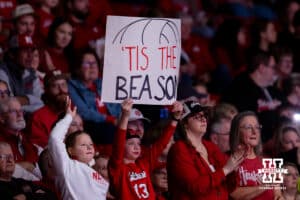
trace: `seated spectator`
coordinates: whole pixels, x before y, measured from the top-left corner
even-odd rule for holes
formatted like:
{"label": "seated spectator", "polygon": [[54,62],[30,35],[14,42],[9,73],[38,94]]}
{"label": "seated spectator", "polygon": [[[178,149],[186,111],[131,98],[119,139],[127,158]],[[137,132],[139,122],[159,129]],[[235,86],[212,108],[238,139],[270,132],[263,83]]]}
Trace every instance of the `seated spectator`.
{"label": "seated spectator", "polygon": [[40,98],[43,92],[42,86],[39,79],[36,74],[34,70],[32,69],[33,53],[36,48],[35,44],[33,42],[31,37],[26,35],[16,35],[12,40],[10,52],[12,55],[11,59],[7,56],[5,61],[0,67],[0,80],[4,81],[7,83],[10,93],[16,97],[20,102],[24,111],[31,113],[43,106],[43,103]]}
{"label": "seated spectator", "polygon": [[111,188],[112,194],[118,199],[138,199],[142,198],[147,199],[155,199],[155,193],[152,184],[151,185],[150,172],[157,167],[157,160],[173,134],[178,120],[182,113],[182,105],[178,102],[173,103],[172,113],[174,113],[174,118],[171,122],[172,128],[168,129],[164,134],[161,141],[152,145],[149,154],[142,154],[141,145],[141,140],[140,135],[127,129],[128,122],[133,101],[131,100],[125,100],[122,104],[122,112],[118,129],[113,146],[113,152],[109,164],[109,172],[111,183]]}
{"label": "seated spectator", "polygon": [[262,135],[262,139],[264,143],[272,137],[272,132],[274,128],[274,122],[276,119],[276,108],[281,105],[283,97],[279,91],[273,85],[275,80],[276,74],[276,65],[275,60],[273,55],[269,53],[265,53],[261,52],[256,54],[252,57],[251,61],[248,67],[248,72],[237,76],[231,85],[228,89],[224,94],[222,98],[222,102],[230,103],[237,107],[240,112],[243,111],[249,110],[253,111],[257,113],[261,122],[263,126]]}
{"label": "seated spectator", "polygon": [[300,147],[300,133],[296,125],[297,124],[289,123],[283,123],[275,132],[273,140],[274,140],[272,147],[273,147],[274,156],[279,156],[283,153],[292,150],[293,148],[297,148]]}
{"label": "seated spectator", "polygon": [[286,200],[295,200],[299,199],[300,195],[298,191],[297,192],[297,187],[299,179],[299,172],[297,166],[293,163],[286,163],[281,167],[288,170],[288,174],[283,174],[283,182],[282,187],[283,185],[282,194],[283,198]]}
{"label": "seated spectator", "polygon": [[184,103],[183,109],[184,108],[181,120],[180,138],[171,148],[168,155],[167,166],[169,188],[168,188],[171,195],[171,199],[198,199],[228,199],[228,192],[226,184],[226,176],[232,172],[243,160],[245,150],[236,151],[234,155],[227,160],[227,156],[221,152],[216,145],[206,140],[202,139],[206,131],[207,125],[207,117],[206,108],[202,106],[197,102],[193,101],[188,101]]}
{"label": "seated spectator", "polygon": [[[94,1],[90,0],[68,0],[64,2],[66,5],[67,10],[66,11],[65,16],[70,20],[72,25],[74,28],[73,39],[74,37],[74,48],[77,49],[81,49],[89,47],[90,44],[94,42],[98,39],[104,36],[104,28],[102,24],[98,24],[92,19],[95,15],[94,14],[96,13],[92,13],[93,16],[89,19],[88,18],[91,13],[91,11],[94,11],[94,8],[91,8],[90,2],[94,3],[95,5]],[[88,32],[90,34],[85,34]],[[104,3],[103,1],[100,2]]]}
{"label": "seated spectator", "polygon": [[213,118],[210,124],[210,130],[209,137],[210,141],[217,145],[221,151],[221,152],[225,153],[229,153],[230,152],[229,137],[231,124],[231,120],[228,120],[228,118],[223,118],[219,117],[221,118]]}
{"label": "seated spectator", "polygon": [[56,195],[59,200],[60,195],[58,192],[58,190],[56,189],[54,181],[55,177],[54,177],[55,175],[53,165],[53,161],[49,153],[49,151],[47,148],[43,150],[39,156],[38,164],[42,174],[42,178],[39,184],[56,194]]}
{"label": "seated spectator", "polygon": [[[21,170],[25,169],[39,178],[41,177],[40,171],[36,165],[38,158],[38,151],[36,147],[31,143],[27,140],[27,136],[21,131],[26,127],[26,123],[23,115],[23,111],[19,102],[16,98],[10,96],[9,98],[2,100],[0,104],[0,141],[3,141],[9,143],[13,151],[14,155],[16,159],[16,163],[21,167],[15,169]],[[24,177],[21,177],[23,173],[22,171],[16,171],[14,176],[28,179]],[[32,178],[30,177],[27,178],[30,179]]]}
{"label": "seated spectator", "polygon": [[0,142],[0,189],[1,199],[12,199],[16,200],[23,199],[36,199],[53,200],[57,199],[53,193],[42,187],[35,185],[31,182],[23,179],[12,177],[15,170],[15,162],[14,158],[15,158],[13,151],[10,145],[4,142]]}
{"label": "seated spectator", "polygon": [[[120,112],[120,108],[119,104],[105,103],[101,100],[102,81],[99,77],[99,70],[100,65],[97,57],[94,51],[90,49],[86,49],[81,52],[77,58],[78,60],[74,66],[74,72],[73,77],[68,83],[70,96],[74,105],[78,107],[78,112],[83,119],[84,120],[85,130],[90,133],[93,140],[96,144],[107,144],[112,143],[113,139],[114,132],[116,128],[117,118]],[[98,130],[102,130],[100,134]]]}
{"label": "seated spectator", "polygon": [[300,73],[293,73],[285,79],[283,80],[282,85],[282,91],[285,98],[285,102],[284,103],[292,106],[299,107],[300,107]]}
{"label": "seated spectator", "polygon": [[251,44],[249,49],[247,53],[250,57],[255,54],[263,52],[268,53],[272,52],[272,49],[277,40],[277,31],[275,27],[275,22],[268,20],[256,19],[251,26],[249,35],[251,36],[250,41]]}
{"label": "seated spectator", "polygon": [[162,165],[154,170],[151,175],[151,178],[154,190],[156,194],[156,199],[159,200],[167,200],[169,195],[168,192],[168,182],[166,165]]}
{"label": "seated spectator", "polygon": [[[180,68],[181,71],[190,71],[191,75],[196,78],[205,82],[206,84],[210,79],[210,72],[215,69],[215,64],[209,51],[207,40],[191,33],[194,22],[192,16],[183,13],[180,17],[182,23],[181,28],[182,50],[181,55],[184,61],[185,61],[185,65],[182,65]],[[193,68],[192,70],[184,68]]]}
{"label": "seated spectator", "polygon": [[21,4],[16,6],[14,11],[12,13],[15,30],[14,34],[21,35],[27,35],[31,37],[33,37],[35,32],[36,25],[35,14],[34,10],[31,5],[27,4]]}
{"label": "seated spectator", "polygon": [[49,28],[48,36],[46,42],[46,49],[44,52],[44,59],[42,63],[43,69],[46,72],[57,70],[61,71],[63,73],[70,73],[70,66],[73,54],[73,45],[72,41],[73,37],[73,27],[69,21],[60,17],[56,17]]}
{"label": "seated spectator", "polygon": [[2,100],[8,98],[11,94],[8,88],[8,86],[6,82],[1,80],[0,81],[0,99]]}
{"label": "seated spectator", "polygon": [[245,51],[248,46],[248,44],[245,26],[241,20],[235,19],[227,19],[219,26],[214,37],[212,41],[212,53],[214,56],[217,67],[212,76],[212,81],[210,85],[212,91],[216,93],[220,93],[224,92],[223,90],[227,88],[231,82],[233,78],[244,70],[246,63]]}
{"label": "seated spectator", "polygon": [[58,6],[59,2],[59,0],[50,0],[52,1],[46,0],[41,0],[43,1],[39,1],[39,6],[36,10],[36,15],[38,16],[37,23],[37,29],[40,37],[41,37],[45,40],[47,37],[49,28],[53,21],[55,17],[54,9]]}
{"label": "seated spectator", "polygon": [[291,74],[293,70],[293,55],[292,51],[288,48],[283,47],[279,46],[279,47],[275,49],[275,58],[277,65],[276,64],[277,77],[278,75],[277,79],[276,84],[275,84],[278,89],[283,90],[283,81],[288,78]]}
{"label": "seated spectator", "polygon": [[71,101],[68,97],[66,104],[67,109],[65,117],[57,123],[51,132],[49,140],[48,149],[53,161],[53,166],[55,174],[55,180],[56,186],[60,191],[62,199],[98,199],[105,200],[108,189],[108,182],[88,164],[93,160],[95,151],[93,142],[88,134],[82,131],[80,131],[70,134],[65,138],[69,127],[76,114],[76,106],[73,110],[71,107]]}
{"label": "seated spectator", "polygon": [[68,94],[67,80],[66,76],[60,73],[51,72],[45,77],[44,81],[44,85],[45,93],[43,94],[43,98],[45,105],[33,113],[29,121],[29,125],[28,129],[29,139],[33,144],[37,145],[42,148],[45,148],[48,143],[49,136],[54,123],[56,122],[60,114],[64,112],[65,105],[65,101]]}
{"label": "seated spectator", "polygon": [[224,103],[223,102],[219,103],[215,106],[213,110],[214,110],[213,113],[214,117],[219,118],[226,118],[231,121],[235,116],[236,115],[238,114],[238,110],[237,109],[234,105],[228,103]]}

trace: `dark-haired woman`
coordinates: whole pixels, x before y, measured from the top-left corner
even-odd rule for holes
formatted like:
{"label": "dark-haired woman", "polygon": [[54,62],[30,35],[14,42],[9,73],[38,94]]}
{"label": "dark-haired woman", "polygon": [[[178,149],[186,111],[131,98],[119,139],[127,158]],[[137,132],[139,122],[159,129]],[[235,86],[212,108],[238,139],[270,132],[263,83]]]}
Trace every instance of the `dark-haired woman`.
{"label": "dark-haired woman", "polygon": [[232,155],[228,160],[226,155],[221,152],[216,145],[203,139],[203,135],[205,134],[207,127],[207,120],[206,109],[197,102],[190,101],[183,104],[184,114],[181,121],[182,129],[182,139],[178,140],[171,148],[168,155],[167,165],[169,189],[172,200],[208,200],[213,199],[228,200],[228,189],[226,185],[226,176],[234,170],[244,158],[244,150],[237,150],[233,157]]}

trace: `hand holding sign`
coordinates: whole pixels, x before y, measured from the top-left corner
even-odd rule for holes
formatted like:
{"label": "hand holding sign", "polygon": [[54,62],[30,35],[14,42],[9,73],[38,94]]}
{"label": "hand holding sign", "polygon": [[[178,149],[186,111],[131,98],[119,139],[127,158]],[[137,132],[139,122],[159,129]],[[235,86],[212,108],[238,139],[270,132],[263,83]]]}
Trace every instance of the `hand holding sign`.
{"label": "hand holding sign", "polygon": [[104,64],[102,95],[103,102],[121,102],[128,98],[133,99],[135,104],[155,104],[159,105],[171,104],[176,100],[181,46],[180,23],[179,19],[153,18],[119,17],[114,16],[108,16],[107,22],[105,47]]}

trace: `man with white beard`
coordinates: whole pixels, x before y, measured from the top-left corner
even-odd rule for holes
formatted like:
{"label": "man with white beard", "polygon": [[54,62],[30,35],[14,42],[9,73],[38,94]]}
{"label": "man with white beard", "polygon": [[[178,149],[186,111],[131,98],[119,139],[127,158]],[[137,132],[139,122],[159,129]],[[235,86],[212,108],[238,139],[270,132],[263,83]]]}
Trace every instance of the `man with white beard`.
{"label": "man with white beard", "polygon": [[28,142],[22,131],[26,127],[26,123],[24,118],[23,113],[22,107],[20,103],[15,97],[10,97],[1,101],[0,102],[0,141],[10,144],[14,154],[16,163],[16,167],[15,172],[13,176],[17,178],[23,178],[29,180],[38,180],[41,178],[40,171],[36,166],[38,158],[38,151],[36,147],[32,143]]}

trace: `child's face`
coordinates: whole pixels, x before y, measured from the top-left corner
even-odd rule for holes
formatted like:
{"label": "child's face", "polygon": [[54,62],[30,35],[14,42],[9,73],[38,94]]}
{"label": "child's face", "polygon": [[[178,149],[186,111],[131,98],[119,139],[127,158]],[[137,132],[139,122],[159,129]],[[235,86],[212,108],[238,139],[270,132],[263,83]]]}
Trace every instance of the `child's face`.
{"label": "child's face", "polygon": [[76,137],[76,141],[73,147],[70,147],[68,150],[70,155],[76,159],[77,160],[86,163],[88,163],[93,159],[94,155],[95,152],[93,143],[89,135],[87,134],[81,134]]}
{"label": "child's face", "polygon": [[135,160],[140,156],[141,152],[141,143],[139,138],[130,138],[132,139],[128,139],[126,140],[125,149],[125,153],[124,157],[127,159],[131,160]]}
{"label": "child's face", "polygon": [[104,157],[100,157],[96,159],[95,162],[94,169],[107,180],[109,180],[108,173],[108,168],[107,170],[108,162],[109,159]]}

